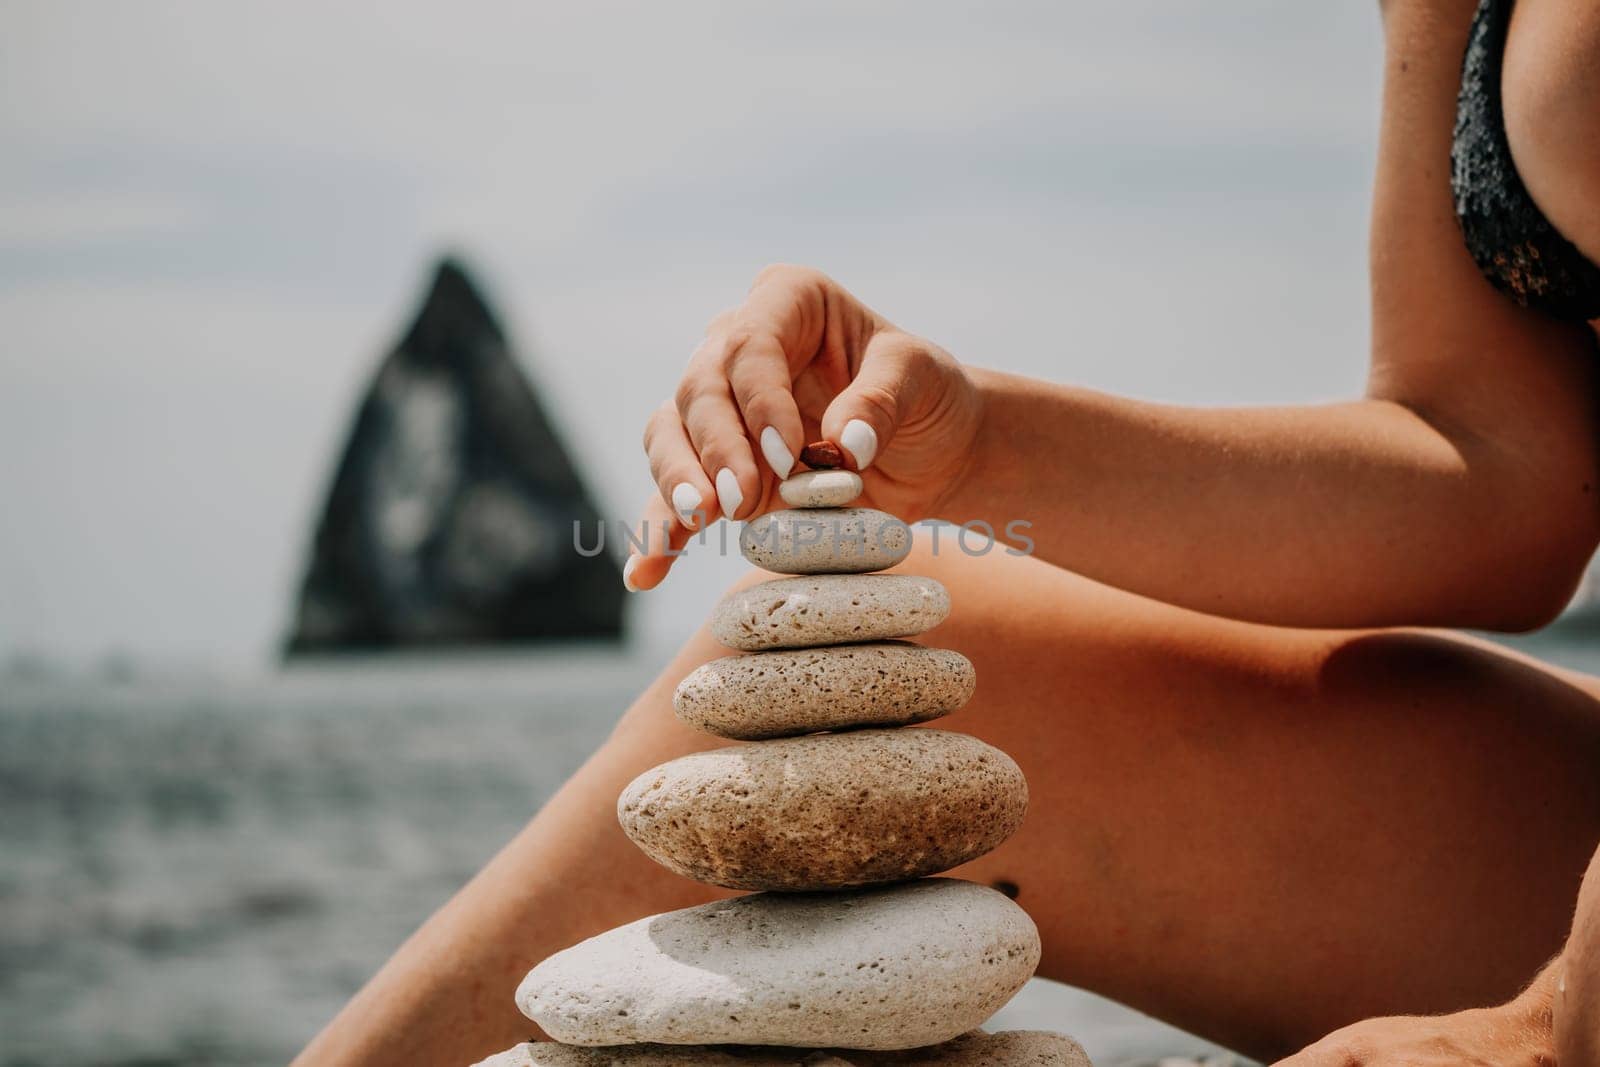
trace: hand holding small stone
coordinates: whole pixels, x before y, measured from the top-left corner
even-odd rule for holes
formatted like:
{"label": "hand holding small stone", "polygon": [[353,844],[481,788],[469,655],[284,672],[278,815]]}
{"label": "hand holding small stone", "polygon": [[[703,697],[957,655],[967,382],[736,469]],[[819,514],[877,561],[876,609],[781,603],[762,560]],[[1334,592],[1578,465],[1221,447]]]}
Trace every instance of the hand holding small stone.
{"label": "hand holding small stone", "polygon": [[643,441],[657,489],[644,511],[645,528],[658,533],[644,551],[628,559],[624,579],[633,590],[657,586],[692,533],[720,517],[747,520],[781,505],[777,484],[792,473],[808,440],[816,468],[832,463],[862,475],[862,502],[911,522],[927,516],[963,470],[981,419],[978,391],[959,363],[938,346],[900,330],[819,271],[779,265],[762,270],[741,306],[716,317],[690,360],[674,397],[653,413]]}

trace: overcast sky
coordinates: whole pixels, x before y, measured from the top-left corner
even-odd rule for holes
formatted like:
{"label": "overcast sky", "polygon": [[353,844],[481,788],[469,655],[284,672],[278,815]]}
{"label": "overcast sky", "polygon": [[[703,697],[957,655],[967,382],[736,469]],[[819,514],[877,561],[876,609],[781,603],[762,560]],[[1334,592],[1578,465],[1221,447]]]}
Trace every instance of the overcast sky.
{"label": "overcast sky", "polygon": [[[476,268],[608,512],[630,517],[650,485],[637,441],[646,413],[669,392],[706,319],[737,299],[762,263],[786,259],[825,268],[886,314],[969,361],[1154,398],[1199,403],[1323,400],[1361,388],[1367,331],[1365,245],[1381,47],[1376,5],[1132,0],[1022,4],[101,4],[0,2],[0,649],[89,660],[107,653],[262,664],[282,634],[320,498],[366,377],[409,313],[434,255],[453,248]],[[638,617],[658,637],[695,623],[737,566],[704,558],[680,568]]]}

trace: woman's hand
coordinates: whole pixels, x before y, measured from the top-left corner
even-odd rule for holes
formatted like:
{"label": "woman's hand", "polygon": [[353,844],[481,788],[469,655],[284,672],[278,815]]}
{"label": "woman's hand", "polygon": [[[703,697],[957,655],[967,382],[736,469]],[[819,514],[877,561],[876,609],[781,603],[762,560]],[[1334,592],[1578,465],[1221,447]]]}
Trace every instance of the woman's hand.
{"label": "woman's hand", "polygon": [[1465,1011],[1445,1016],[1380,1018],[1369,1020],[1338,1030],[1305,1050],[1279,1062],[1275,1067],[1554,1067],[1556,1061],[1547,1002],[1542,1009],[1522,998],[1505,1007]]}
{"label": "woman's hand", "polygon": [[938,346],[897,329],[822,273],[797,266],[773,266],[761,271],[742,305],[713,319],[690,361],[674,397],[655,412],[645,430],[644,445],[658,489],[642,515],[648,546],[628,559],[623,578],[632,589],[651,589],[664,578],[678,548],[717,518],[749,519],[780,505],[776,484],[791,473],[804,444],[821,438],[840,445],[851,468],[863,473],[863,503],[911,521],[926,517],[963,471],[978,431],[982,407],[977,389],[958,363]]}

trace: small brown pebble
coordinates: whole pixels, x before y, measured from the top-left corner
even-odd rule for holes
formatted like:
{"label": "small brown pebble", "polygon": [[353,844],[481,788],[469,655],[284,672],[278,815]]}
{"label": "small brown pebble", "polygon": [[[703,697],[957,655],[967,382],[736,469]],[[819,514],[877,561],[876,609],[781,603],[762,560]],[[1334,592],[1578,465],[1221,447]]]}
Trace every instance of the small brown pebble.
{"label": "small brown pebble", "polygon": [[807,444],[803,449],[800,456],[801,462],[813,469],[838,469],[844,467],[844,457],[840,447],[830,442],[824,440]]}

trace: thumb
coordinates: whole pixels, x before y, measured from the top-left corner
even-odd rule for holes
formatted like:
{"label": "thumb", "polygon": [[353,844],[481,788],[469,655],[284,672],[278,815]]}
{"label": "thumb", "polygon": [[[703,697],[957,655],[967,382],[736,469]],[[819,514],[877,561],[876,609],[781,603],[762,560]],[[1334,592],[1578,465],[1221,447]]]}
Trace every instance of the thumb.
{"label": "thumb", "polygon": [[824,439],[837,442],[848,455],[856,470],[865,470],[892,439],[909,412],[932,367],[933,359],[925,344],[903,333],[878,333],[869,341],[856,376],[834,399],[823,414],[820,427]]}

